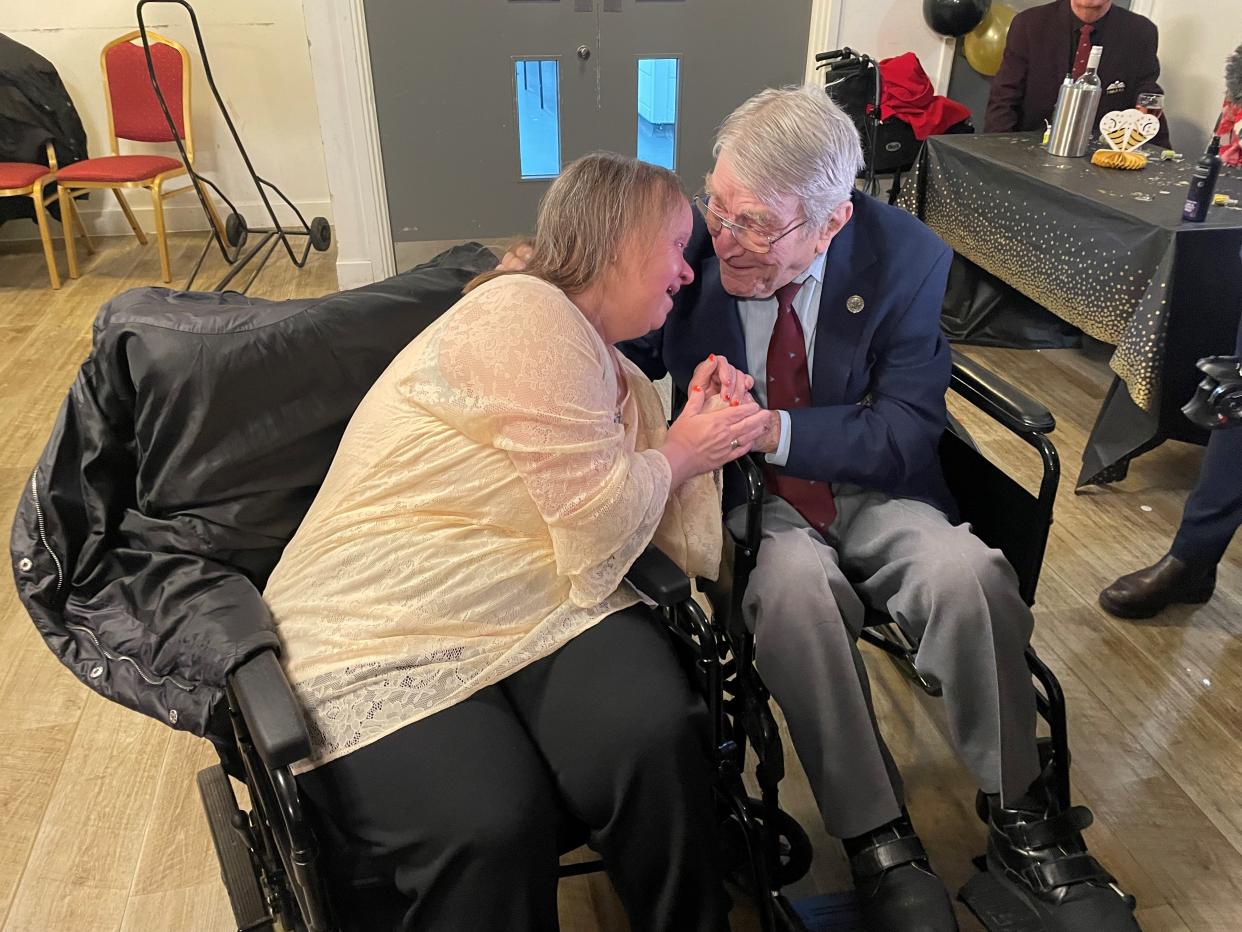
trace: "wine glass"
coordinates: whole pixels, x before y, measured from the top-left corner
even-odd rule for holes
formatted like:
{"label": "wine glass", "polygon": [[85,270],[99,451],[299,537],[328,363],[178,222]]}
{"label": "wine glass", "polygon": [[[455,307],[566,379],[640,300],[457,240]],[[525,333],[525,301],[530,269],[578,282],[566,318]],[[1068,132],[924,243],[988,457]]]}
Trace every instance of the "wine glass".
{"label": "wine glass", "polygon": [[1160,118],[1164,109],[1164,95],[1161,93],[1143,93],[1138,95],[1136,104],[1136,108],[1141,112]]}

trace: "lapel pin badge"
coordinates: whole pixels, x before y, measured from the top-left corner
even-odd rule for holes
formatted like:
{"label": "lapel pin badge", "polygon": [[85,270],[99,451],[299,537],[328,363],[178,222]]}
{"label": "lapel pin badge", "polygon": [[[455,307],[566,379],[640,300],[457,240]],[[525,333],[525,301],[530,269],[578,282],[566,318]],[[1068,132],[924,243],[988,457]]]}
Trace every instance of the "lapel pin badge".
{"label": "lapel pin badge", "polygon": [[846,302],[846,306],[848,311],[853,314],[858,314],[864,309],[865,305],[864,299],[860,295],[854,294],[849,297]]}

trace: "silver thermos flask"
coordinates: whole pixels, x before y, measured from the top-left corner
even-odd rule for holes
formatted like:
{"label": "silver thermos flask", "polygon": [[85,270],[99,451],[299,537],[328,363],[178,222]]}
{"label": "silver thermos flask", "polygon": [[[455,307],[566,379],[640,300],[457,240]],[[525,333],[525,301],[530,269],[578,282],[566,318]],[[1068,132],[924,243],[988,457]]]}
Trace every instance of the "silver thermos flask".
{"label": "silver thermos flask", "polygon": [[1097,71],[1103,46],[1092,46],[1086,70],[1081,77],[1072,83],[1068,75],[1060,90],[1048,142],[1048,152],[1054,156],[1071,157],[1083,157],[1090,145],[1093,127],[1102,91]]}

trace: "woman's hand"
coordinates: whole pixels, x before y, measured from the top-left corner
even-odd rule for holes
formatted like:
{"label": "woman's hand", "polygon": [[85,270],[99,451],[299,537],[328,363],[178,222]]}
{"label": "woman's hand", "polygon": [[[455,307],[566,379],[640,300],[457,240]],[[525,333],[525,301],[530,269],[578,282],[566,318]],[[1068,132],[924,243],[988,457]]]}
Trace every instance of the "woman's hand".
{"label": "woman's hand", "polygon": [[[751,400],[743,402],[735,398],[725,405],[722,394],[718,402],[709,399],[708,391],[697,384],[692,384],[687,402],[679,416],[670,427],[665,443],[661,449],[672,467],[673,486],[677,487],[691,477],[709,472],[747,453],[768,428],[770,414]],[[706,410],[710,404],[713,410]]]}
{"label": "woman's hand", "polygon": [[755,380],[748,374],[744,373],[732,366],[724,356],[718,356],[713,354],[697,366],[691,380],[689,388],[692,393],[697,385],[709,398],[718,395],[727,403],[750,401],[749,392],[753,387]]}

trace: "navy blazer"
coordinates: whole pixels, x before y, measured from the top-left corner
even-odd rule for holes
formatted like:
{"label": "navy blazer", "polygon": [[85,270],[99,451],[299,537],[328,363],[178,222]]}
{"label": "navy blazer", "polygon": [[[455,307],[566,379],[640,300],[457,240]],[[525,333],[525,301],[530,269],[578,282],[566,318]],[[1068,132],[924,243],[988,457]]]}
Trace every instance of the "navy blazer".
{"label": "navy blazer", "polygon": [[[855,192],[853,217],[831,242],[827,253],[815,341],[811,407],[790,411],[791,443],[785,471],[792,476],[831,482],[847,482],[900,497],[924,500],[952,514],[953,506],[939,466],[938,444],[947,422],[945,400],[951,367],[950,352],[938,326],[952,250],[911,214]],[[725,292],[710,239],[698,214],[687,257],[697,276],[693,283],[680,291],[662,329],[619,346],[653,381],[669,373],[683,393],[696,366],[711,353],[723,355],[745,372],[749,367],[737,299]],[[726,508],[740,502],[740,491],[726,481]],[[863,308],[854,314],[846,305],[851,295],[862,298]]]}

